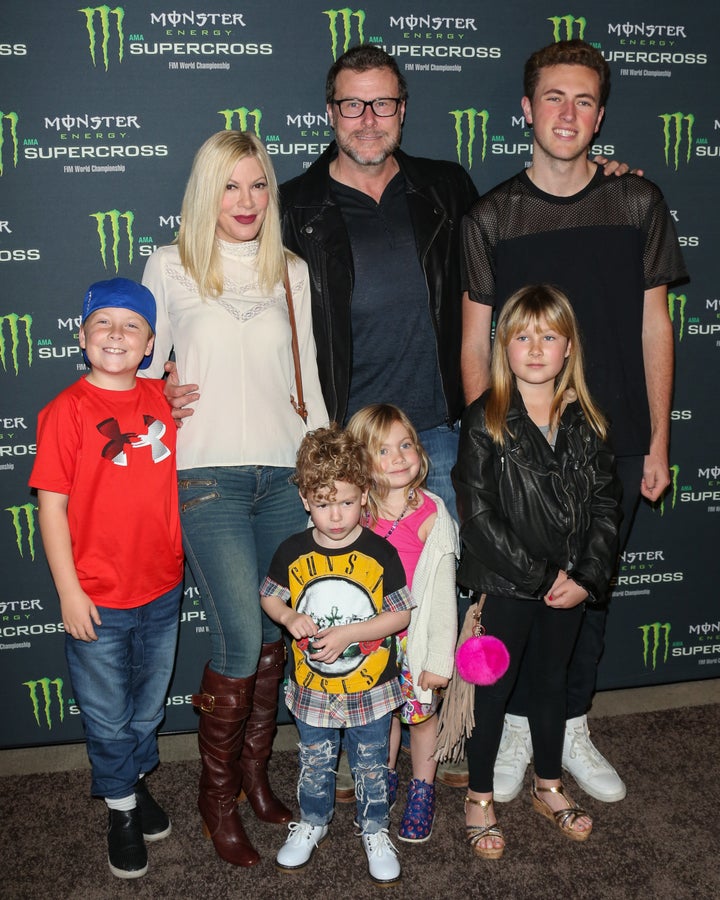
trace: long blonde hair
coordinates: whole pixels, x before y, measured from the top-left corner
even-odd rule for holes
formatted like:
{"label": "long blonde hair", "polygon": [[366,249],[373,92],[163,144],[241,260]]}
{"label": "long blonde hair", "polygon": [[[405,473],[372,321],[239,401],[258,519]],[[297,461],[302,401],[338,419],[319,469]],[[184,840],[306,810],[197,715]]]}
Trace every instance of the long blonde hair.
{"label": "long blonde hair", "polygon": [[177,241],[182,265],[196,283],[203,298],[214,298],[221,295],[223,288],[223,269],[215,232],[224,192],[235,167],[240,160],[251,157],[258,161],[268,185],[269,202],[263,223],[259,232],[258,273],[260,286],[268,292],[283,279],[286,261],[292,255],[285,251],[282,244],[277,181],[270,159],[264,146],[256,136],[248,132],[220,131],[208,138],[196,153],[182,203],[181,220]]}
{"label": "long blonde hair", "polygon": [[[347,431],[367,447],[372,465],[372,482],[368,497],[368,510],[370,523],[374,524],[378,519],[378,501],[382,501],[389,493],[389,483],[376,463],[379,457],[381,448],[386,439],[392,425],[398,422],[405,428],[414,444],[420,460],[420,468],[415,480],[405,488],[405,496],[412,508],[417,507],[420,501],[416,490],[424,485],[429,471],[429,458],[420,441],[416,430],[407,415],[399,408],[391,404],[371,404],[359,410],[352,416],[347,425]],[[415,492],[414,499],[410,500],[411,491]]]}
{"label": "long blonde hair", "polygon": [[511,340],[519,332],[526,329],[535,329],[542,319],[553,330],[569,341],[570,351],[563,368],[556,378],[555,389],[550,411],[550,431],[555,431],[559,424],[565,391],[573,390],[590,426],[602,440],[607,436],[607,421],[591,397],[585,380],[582,349],[578,323],[571,305],[565,294],[549,284],[527,285],[516,292],[505,302],[497,322],[491,362],[490,382],[491,386],[485,409],[487,431],[497,445],[503,446],[508,433],[507,418],[515,385],[515,376],[510,367],[507,350]]}

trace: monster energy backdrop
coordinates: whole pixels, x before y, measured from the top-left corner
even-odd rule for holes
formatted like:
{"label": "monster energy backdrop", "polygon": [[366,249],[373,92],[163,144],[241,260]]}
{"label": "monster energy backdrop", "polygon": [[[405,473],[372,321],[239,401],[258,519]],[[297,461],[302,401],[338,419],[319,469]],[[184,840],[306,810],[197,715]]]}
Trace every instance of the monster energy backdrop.
{"label": "monster energy backdrop", "polygon": [[[612,69],[614,89],[594,151],[640,166],[663,190],[676,222],[692,281],[669,294],[677,347],[677,375],[672,417],[672,487],[657,509],[643,504],[619,571],[600,676],[601,689],[720,676],[720,618],[717,605],[720,454],[715,394],[720,350],[720,294],[717,267],[720,154],[720,29],[716,1],[624,0],[503,0],[359,0],[360,6],[330,8],[326,0],[213,0],[209,4],[140,2],[82,7],[68,0],[4,0],[0,9],[0,483],[0,708],[3,712],[3,747],[81,740],[81,726],[64,661],[62,619],[37,530],[36,499],[26,487],[35,452],[36,413],[84,370],[77,343],[81,298],[90,282],[118,274],[140,280],[147,257],[176,236],[183,190],[194,152],[208,135],[220,129],[251,129],[265,142],[282,182],[308,168],[332,138],[324,103],[324,75],[335,57],[357,41],[377,42],[395,56],[409,83],[410,97],[402,147],[412,154],[460,161],[482,192],[529,163],[532,137],[520,109],[522,65],[532,51],[554,40],[581,36],[602,50]],[[193,730],[197,723],[189,701],[209,652],[206,626],[197,589],[187,578],[176,672],[168,700],[165,731]]]}

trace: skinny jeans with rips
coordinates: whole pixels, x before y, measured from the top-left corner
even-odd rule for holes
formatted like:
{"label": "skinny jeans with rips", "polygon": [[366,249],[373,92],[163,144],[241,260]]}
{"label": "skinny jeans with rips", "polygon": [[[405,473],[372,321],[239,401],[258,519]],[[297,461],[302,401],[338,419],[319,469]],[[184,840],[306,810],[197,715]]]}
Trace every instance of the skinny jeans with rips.
{"label": "skinny jeans with rips", "polygon": [[[388,827],[389,819],[388,788],[388,747],[392,714],[388,713],[376,721],[360,726],[348,727],[343,730],[343,744],[355,782],[358,826],[363,834],[376,833]],[[300,737],[300,770],[297,792],[302,821],[316,826],[329,824],[334,813],[336,768],[341,732],[339,728],[311,726],[296,718],[296,723]]]}

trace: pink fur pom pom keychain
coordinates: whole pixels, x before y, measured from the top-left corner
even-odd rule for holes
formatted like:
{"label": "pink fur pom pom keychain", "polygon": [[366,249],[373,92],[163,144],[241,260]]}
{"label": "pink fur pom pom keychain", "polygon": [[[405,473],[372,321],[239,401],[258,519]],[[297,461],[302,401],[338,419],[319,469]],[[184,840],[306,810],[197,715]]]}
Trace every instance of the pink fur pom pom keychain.
{"label": "pink fur pom pom keychain", "polygon": [[505,674],[509,666],[510,656],[506,647],[501,640],[485,633],[485,629],[481,622],[481,613],[486,595],[482,595],[473,614],[474,623],[471,636],[458,647],[455,658],[457,670],[461,678],[467,682],[483,686],[493,684]]}

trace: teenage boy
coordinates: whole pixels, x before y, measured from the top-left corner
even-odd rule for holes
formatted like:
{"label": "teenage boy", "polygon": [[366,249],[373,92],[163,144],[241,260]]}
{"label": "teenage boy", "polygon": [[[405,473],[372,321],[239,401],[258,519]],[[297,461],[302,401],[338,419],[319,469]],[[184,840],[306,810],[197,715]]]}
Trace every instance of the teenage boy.
{"label": "teenage boy", "polygon": [[[580,39],[554,43],[534,53],[525,64],[523,114],[533,129],[533,165],[487,193],[472,206],[463,223],[465,269],[462,368],[466,403],[470,403],[487,388],[492,310],[497,314],[508,296],[525,284],[544,282],[558,286],[570,298],[583,333],[588,387],[611,422],[611,440],[623,489],[623,517],[619,538],[622,550],[641,494],[654,503],[670,482],[668,450],[673,368],[673,334],[667,306],[667,285],[687,277],[670,212],[657,185],[631,174],[609,179],[588,156],[588,148],[601,125],[610,88],[610,68],[600,52]],[[587,608],[568,672],[568,703],[563,765],[586,793],[603,802],[622,800],[627,792],[621,777],[591,742],[587,722],[603,647],[607,606]],[[495,770],[495,801],[509,801],[520,791],[532,753],[522,672],[510,704]]]}

